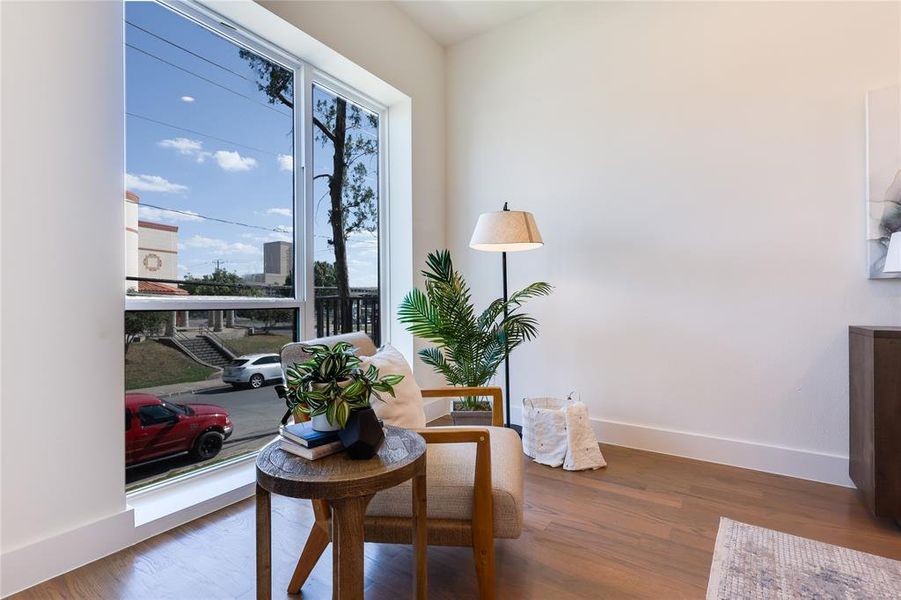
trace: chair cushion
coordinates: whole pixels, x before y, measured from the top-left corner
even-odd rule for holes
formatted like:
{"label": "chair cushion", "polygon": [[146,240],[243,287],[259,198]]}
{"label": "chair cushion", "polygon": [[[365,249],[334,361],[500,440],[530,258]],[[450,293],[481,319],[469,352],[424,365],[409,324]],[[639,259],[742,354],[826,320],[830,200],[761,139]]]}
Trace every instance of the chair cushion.
{"label": "chair cushion", "polygon": [[372,407],[378,416],[387,424],[405,428],[425,428],[426,422],[421,391],[405,358],[400,352],[388,343],[371,356],[362,356],[362,369],[367,370],[371,364],[379,369],[379,377],[391,374],[402,375],[404,379],[394,387],[395,396],[391,398],[390,394],[380,393],[382,400],[372,397],[370,402]]}
{"label": "chair cushion", "polygon": [[[428,518],[470,520],[472,516],[473,490],[476,448],[474,443],[452,444],[433,444],[427,444],[427,480]],[[522,530],[523,508],[523,469],[522,448],[519,436],[511,429],[488,427],[490,434],[494,524],[494,538],[518,538]],[[370,503],[366,513],[371,517],[412,517],[411,482],[406,482],[399,486],[377,493]]]}

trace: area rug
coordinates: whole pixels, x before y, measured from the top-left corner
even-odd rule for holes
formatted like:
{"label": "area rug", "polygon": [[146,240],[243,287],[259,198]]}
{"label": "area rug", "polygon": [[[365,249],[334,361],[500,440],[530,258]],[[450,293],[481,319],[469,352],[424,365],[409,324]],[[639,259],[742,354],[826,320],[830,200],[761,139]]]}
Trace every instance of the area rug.
{"label": "area rug", "polygon": [[901,598],[901,562],[764,528],[733,521],[724,517],[720,521],[707,591],[707,600],[830,599],[880,600]]}

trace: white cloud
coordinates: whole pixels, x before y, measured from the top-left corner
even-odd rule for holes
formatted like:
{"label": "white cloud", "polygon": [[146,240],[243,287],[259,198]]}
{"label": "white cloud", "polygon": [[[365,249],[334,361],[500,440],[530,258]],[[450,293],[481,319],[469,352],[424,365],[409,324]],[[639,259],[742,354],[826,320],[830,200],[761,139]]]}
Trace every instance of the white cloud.
{"label": "white cloud", "polygon": [[244,157],[235,151],[231,151],[219,150],[212,154],[218,164],[223,170],[235,172],[242,171],[247,171],[253,168],[257,165],[256,159],[249,157]]}
{"label": "white cloud", "polygon": [[365,232],[354,232],[348,236],[347,244],[349,251],[361,256],[368,257],[377,257],[378,251],[378,239],[374,233]]}
{"label": "white cloud", "polygon": [[283,154],[279,154],[277,158],[280,170],[287,171],[293,171],[293,156]]}
{"label": "white cloud", "polygon": [[172,148],[176,150],[181,154],[190,155],[202,149],[202,142],[183,137],[177,137],[179,138],[161,140],[158,144],[161,147],[168,148]]}
{"label": "white cloud", "polygon": [[198,163],[203,163],[212,153],[203,150],[203,143],[200,141],[182,137],[162,140],[158,143],[159,147],[174,149],[181,155],[187,156],[195,158]]}
{"label": "white cloud", "polygon": [[250,233],[242,234],[242,238],[255,241],[261,244],[274,241],[282,241],[293,242],[293,228],[285,227],[280,229],[280,231],[275,231],[262,235]]}
{"label": "white cloud", "polygon": [[179,193],[188,190],[187,186],[170,182],[161,176],[143,174],[135,175],[126,173],[125,180],[126,189],[130,191],[160,192],[163,193]]}
{"label": "white cloud", "polygon": [[195,98],[191,96],[186,95],[179,98],[184,102],[189,103],[193,103],[195,100]]}
{"label": "white cloud", "polygon": [[263,252],[259,247],[240,242],[229,243],[224,240],[197,235],[195,235],[184,242],[184,248],[193,248],[208,249],[223,254],[242,254],[259,255]]}
{"label": "white cloud", "polygon": [[179,212],[157,208],[139,204],[139,219],[160,222],[167,222],[190,221],[194,222],[203,220],[201,216],[192,211],[183,211]]}
{"label": "white cloud", "polygon": [[270,208],[265,211],[267,215],[277,215],[287,217],[293,217],[293,210],[290,208]]}

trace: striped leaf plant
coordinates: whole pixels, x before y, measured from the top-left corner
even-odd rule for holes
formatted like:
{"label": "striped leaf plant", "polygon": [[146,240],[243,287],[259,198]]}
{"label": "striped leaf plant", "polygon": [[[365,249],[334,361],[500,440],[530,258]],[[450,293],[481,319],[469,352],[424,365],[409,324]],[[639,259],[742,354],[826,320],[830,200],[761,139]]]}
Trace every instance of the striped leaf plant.
{"label": "striped leaf plant", "polygon": [[301,347],[310,357],[306,362],[294,364],[286,369],[286,404],[291,411],[297,410],[309,416],[325,415],[329,423],[344,428],[352,410],[370,407],[370,398],[374,396],[383,402],[382,393],[395,397],[394,387],[403,379],[402,375],[386,375],[380,378],[378,369],[373,365],[364,370],[353,346],[346,342],[339,342],[331,347],[323,344],[307,345]]}

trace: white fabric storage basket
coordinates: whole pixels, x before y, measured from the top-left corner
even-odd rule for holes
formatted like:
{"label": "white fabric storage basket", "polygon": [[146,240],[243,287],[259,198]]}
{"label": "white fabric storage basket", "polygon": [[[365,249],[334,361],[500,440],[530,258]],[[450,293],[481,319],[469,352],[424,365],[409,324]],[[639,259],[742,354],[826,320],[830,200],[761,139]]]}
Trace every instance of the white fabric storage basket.
{"label": "white fabric storage basket", "polygon": [[569,404],[568,400],[549,397],[523,398],[523,419],[522,438],[524,453],[537,462],[555,467],[563,464],[567,449],[567,438],[564,408]]}

